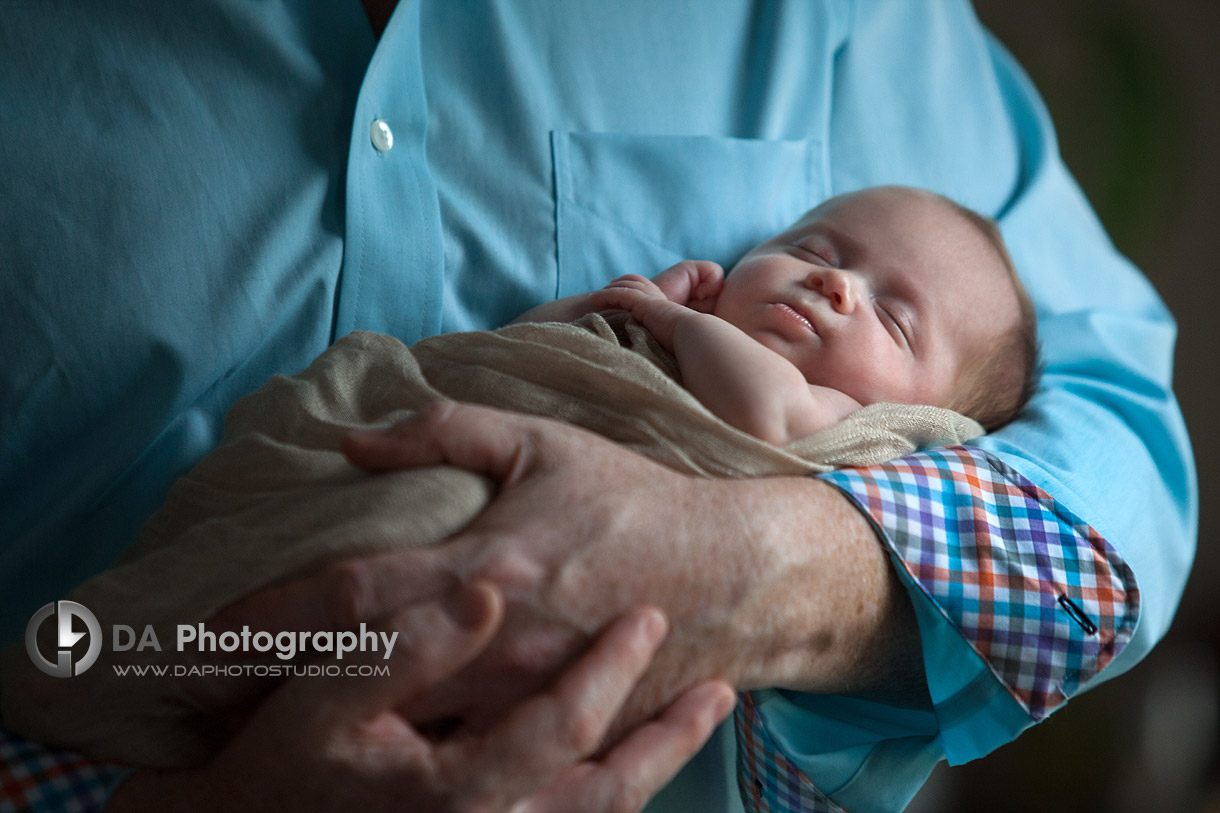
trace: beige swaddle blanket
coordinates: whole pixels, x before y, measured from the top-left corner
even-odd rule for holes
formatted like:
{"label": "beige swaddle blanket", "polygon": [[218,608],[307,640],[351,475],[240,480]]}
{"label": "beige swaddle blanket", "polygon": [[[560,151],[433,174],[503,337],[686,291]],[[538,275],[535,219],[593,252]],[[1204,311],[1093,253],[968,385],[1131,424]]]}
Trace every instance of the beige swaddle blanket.
{"label": "beige swaddle blanket", "polygon": [[[876,464],[927,446],[955,444],[983,433],[978,424],[953,412],[928,406],[872,405],[814,436],[780,449],[725,424],[679,385],[676,365],[645,330],[623,313],[588,316],[573,324],[520,324],[495,331],[441,335],[408,347],[387,336],[358,332],[339,341],[299,376],[275,378],[231,408],[220,445],[172,488],[167,501],[120,563],[79,587],[68,596],[93,611],[107,638],[98,661],[84,674],[68,679],[48,677],[34,668],[21,645],[0,655],[0,714],[6,726],[29,739],[97,757],[162,767],[201,762],[220,745],[214,727],[173,676],[116,676],[113,666],[174,663],[177,624],[198,624],[232,601],[262,586],[341,558],[439,542],[469,523],[494,495],[494,485],[483,477],[447,466],[371,475],[352,467],[339,452],[340,439],[355,429],[391,424],[437,398],[472,402],[560,419],[587,428],[683,473],[710,478],[800,475],[840,466]],[[163,650],[110,652],[110,629],[119,623],[140,632],[151,623]],[[44,652],[54,651],[52,624],[43,624]]]}

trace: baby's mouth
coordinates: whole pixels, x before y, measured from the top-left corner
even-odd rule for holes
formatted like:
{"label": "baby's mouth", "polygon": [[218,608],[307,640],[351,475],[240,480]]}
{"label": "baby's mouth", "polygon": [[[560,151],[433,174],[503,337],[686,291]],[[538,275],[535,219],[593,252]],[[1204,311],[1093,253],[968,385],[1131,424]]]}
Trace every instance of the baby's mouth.
{"label": "baby's mouth", "polygon": [[817,334],[819,333],[808,315],[803,313],[792,306],[781,302],[774,305],[786,315],[799,323],[812,333]]}

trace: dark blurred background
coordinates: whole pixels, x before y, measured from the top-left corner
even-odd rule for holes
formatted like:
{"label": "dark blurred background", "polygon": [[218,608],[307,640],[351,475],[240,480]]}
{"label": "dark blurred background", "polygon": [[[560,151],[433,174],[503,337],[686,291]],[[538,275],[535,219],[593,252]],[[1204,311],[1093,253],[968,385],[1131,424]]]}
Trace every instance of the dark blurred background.
{"label": "dark blurred background", "polygon": [[942,765],[908,810],[912,813],[998,811],[1220,812],[1220,516],[1215,501],[1220,462],[1220,423],[1216,416],[1220,374],[1215,359],[1220,346],[1220,84],[1220,2],[1212,0],[974,0],[980,18],[1019,59],[1040,90],[1057,125],[1063,155],[1121,251],[1145,271],[1180,322],[1174,381],[1195,447],[1201,494],[1199,553],[1171,633],[1140,667],[1070,702],[1065,709],[984,760],[955,768]]}

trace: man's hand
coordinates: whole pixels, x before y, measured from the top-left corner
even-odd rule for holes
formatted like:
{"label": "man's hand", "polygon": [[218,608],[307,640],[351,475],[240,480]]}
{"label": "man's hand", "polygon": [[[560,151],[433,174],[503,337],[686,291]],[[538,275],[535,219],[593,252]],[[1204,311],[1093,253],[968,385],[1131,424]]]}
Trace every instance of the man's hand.
{"label": "man's hand", "polygon": [[377,627],[399,633],[391,659],[348,662],[347,668],[387,666],[389,675],[291,679],[270,695],[215,760],[197,769],[139,773],[122,785],[108,810],[330,810],[525,813],[637,810],[694,754],[734,704],[730,687],[712,682],[693,688],[656,720],[638,729],[599,759],[593,759],[617,710],[665,636],[666,620],[655,608],[636,610],[610,624],[585,654],[546,690],[514,707],[501,722],[484,733],[433,740],[419,734],[395,708],[460,669],[485,647],[501,621],[504,606],[496,589],[478,582],[441,602],[411,606],[382,621]]}
{"label": "man's hand", "polygon": [[395,580],[422,567],[434,580],[488,578],[502,587],[510,610],[503,634],[464,674],[413,708],[418,717],[495,715],[512,697],[550,674],[584,645],[591,632],[628,607],[647,602],[664,608],[675,629],[629,705],[629,720],[648,716],[695,680],[720,677],[740,688],[778,686],[819,691],[902,691],[919,682],[918,640],[910,605],[866,521],[834,488],[806,478],[711,482],[682,476],[587,432],[560,423],[449,402],[439,405],[388,431],[350,439],[344,449],[355,463],[373,471],[444,463],[488,474],[501,484],[496,500],[467,530],[426,556],[392,555],[366,564],[365,575],[384,599],[391,599]]}
{"label": "man's hand", "polygon": [[507,598],[506,622],[493,644],[453,679],[407,704],[408,715],[417,722],[462,718],[477,730],[491,725],[505,710],[549,683],[609,620],[638,604],[653,603],[666,611],[674,630],[626,706],[624,721],[645,719],[697,681],[720,677],[740,689],[780,687],[823,692],[870,692],[904,696],[917,693],[921,684],[918,636],[909,603],[868,523],[835,489],[807,477],[718,482],[685,477],[590,433],[553,421],[467,405],[443,402],[384,432],[365,433],[348,438],[343,449],[355,463],[373,472],[443,463],[487,474],[500,484],[496,499],[471,526],[441,546],[346,561],[307,578],[255,594],[224,613],[233,625],[256,620],[265,628],[340,629],[379,617],[402,605],[481,578],[495,583]]}

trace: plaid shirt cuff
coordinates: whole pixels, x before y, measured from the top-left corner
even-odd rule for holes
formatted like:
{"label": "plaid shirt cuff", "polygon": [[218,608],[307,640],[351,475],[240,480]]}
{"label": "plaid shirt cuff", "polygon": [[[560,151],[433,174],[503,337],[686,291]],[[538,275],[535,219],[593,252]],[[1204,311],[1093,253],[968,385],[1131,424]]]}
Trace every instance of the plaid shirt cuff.
{"label": "plaid shirt cuff", "polygon": [[[876,528],[896,561],[946,622],[956,630],[1033,722],[1043,719],[1098,674],[1129,643],[1139,616],[1139,593],[1134,574],[1117,552],[1092,528],[995,456],[965,446],[923,452],[867,469],[843,469],[822,476],[857,503]],[[775,744],[754,704],[747,699],[737,710],[739,783],[746,810],[768,812],[840,810]],[[931,687],[938,676],[927,675]]]}
{"label": "plaid shirt cuff", "polygon": [[20,739],[0,726],[0,813],[15,811],[38,813],[84,813],[102,810],[119,784],[130,775],[132,769],[112,763],[91,762],[77,755],[58,751]]}

